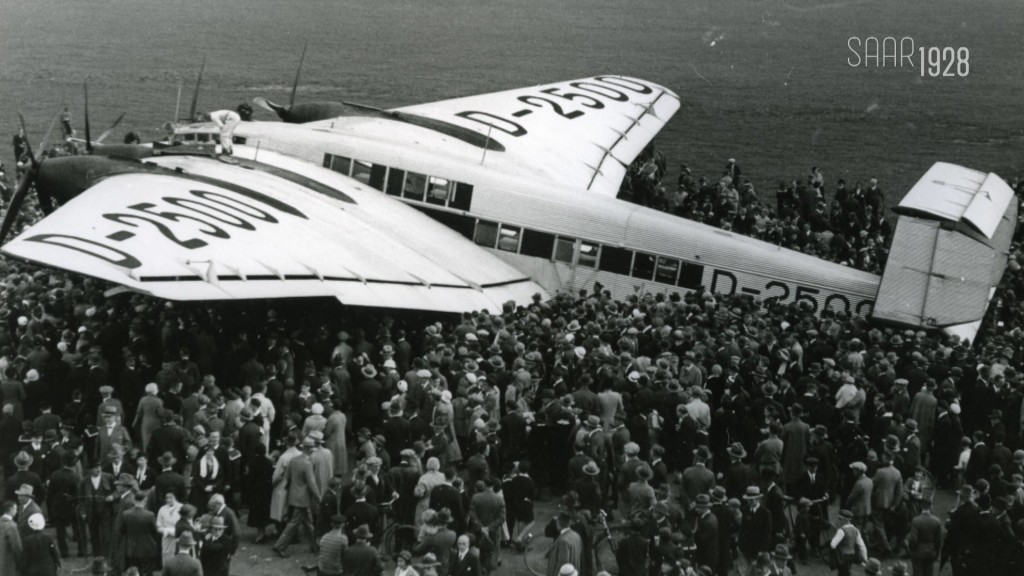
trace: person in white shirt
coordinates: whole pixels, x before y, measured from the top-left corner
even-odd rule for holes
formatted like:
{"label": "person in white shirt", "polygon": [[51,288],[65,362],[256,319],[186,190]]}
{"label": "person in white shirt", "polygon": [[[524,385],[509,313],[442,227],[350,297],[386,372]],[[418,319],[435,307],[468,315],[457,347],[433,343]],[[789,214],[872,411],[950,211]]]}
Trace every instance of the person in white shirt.
{"label": "person in white shirt", "polygon": [[234,111],[230,110],[217,110],[206,114],[206,119],[216,124],[220,129],[220,141],[222,148],[222,154],[231,155],[233,151],[232,146],[232,140],[233,132],[236,127],[241,121],[240,115]]}

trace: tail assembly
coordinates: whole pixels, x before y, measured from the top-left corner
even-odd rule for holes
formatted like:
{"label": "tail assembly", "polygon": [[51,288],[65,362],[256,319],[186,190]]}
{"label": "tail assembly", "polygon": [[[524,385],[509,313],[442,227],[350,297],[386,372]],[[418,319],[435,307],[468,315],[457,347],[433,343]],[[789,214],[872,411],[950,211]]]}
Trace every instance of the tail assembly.
{"label": "tail assembly", "polygon": [[998,175],[980,172],[949,163],[936,163],[916,183],[894,211],[900,216],[872,315],[874,319],[912,328],[938,329],[973,342],[991,299],[1008,263],[1009,252],[1017,220],[1018,202],[1012,189]]}

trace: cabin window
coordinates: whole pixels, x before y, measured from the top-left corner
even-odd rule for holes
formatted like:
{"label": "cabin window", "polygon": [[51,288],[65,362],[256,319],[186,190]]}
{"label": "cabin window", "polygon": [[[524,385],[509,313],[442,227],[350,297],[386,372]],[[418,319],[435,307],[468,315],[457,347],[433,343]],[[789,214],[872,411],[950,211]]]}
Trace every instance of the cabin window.
{"label": "cabin window", "polygon": [[373,165],[370,174],[369,185],[373,188],[382,191],[384,190],[387,171],[388,169],[385,165]]}
{"label": "cabin window", "polygon": [[562,237],[558,237],[557,240],[554,257],[556,261],[572,264],[575,246],[575,239]]}
{"label": "cabin window", "polygon": [[340,156],[332,156],[330,162],[329,168],[334,171],[345,175],[349,175],[351,166],[351,159]]}
{"label": "cabin window", "polygon": [[655,273],[655,281],[660,283],[671,284],[674,286],[679,267],[679,261],[669,258],[659,256]]}
{"label": "cabin window", "polygon": [[352,178],[364,184],[369,184],[372,170],[373,168],[373,164],[366,162],[357,160],[354,161],[351,176]]}
{"label": "cabin window", "polygon": [[494,222],[480,220],[477,225],[474,238],[474,242],[479,245],[490,248],[494,248],[497,242],[499,225]]}
{"label": "cabin window", "polygon": [[497,249],[510,252],[518,252],[520,235],[521,235],[521,228],[503,225],[502,224]]}
{"label": "cabin window", "polygon": [[474,218],[450,212],[422,207],[419,205],[412,205],[441,224],[457,232],[468,239],[473,239],[476,222]]}
{"label": "cabin window", "polygon": [[553,251],[555,240],[555,235],[527,229],[525,229],[522,236],[520,253],[527,256],[550,259]]}
{"label": "cabin window", "polygon": [[599,270],[617,274],[625,275],[629,273],[631,265],[633,254],[632,250],[606,245],[601,249],[601,257],[599,263]]}
{"label": "cabin window", "polygon": [[451,181],[437,177],[429,177],[428,184],[427,202],[444,206],[447,202],[449,197],[451,186]]}
{"label": "cabin window", "polygon": [[426,187],[427,177],[421,174],[410,172],[406,173],[403,197],[419,201],[423,201]]}
{"label": "cabin window", "polygon": [[637,252],[634,259],[631,275],[634,277],[646,280],[651,280],[654,272],[656,256]]}
{"label": "cabin window", "polygon": [[682,262],[677,285],[681,287],[693,290],[700,288],[702,284],[702,280],[704,269],[702,265],[693,264]]}
{"label": "cabin window", "polygon": [[600,246],[598,244],[582,241],[580,244],[579,254],[577,262],[578,266],[589,268],[596,268],[598,259]]}
{"label": "cabin window", "polygon": [[[459,183],[455,183],[454,192],[449,201],[449,207],[467,211],[471,209],[472,196],[473,192],[473,186],[469,184]],[[544,257],[549,257],[550,252]]]}
{"label": "cabin window", "polygon": [[386,194],[401,197],[405,179],[405,171],[392,168],[389,171],[387,181]]}

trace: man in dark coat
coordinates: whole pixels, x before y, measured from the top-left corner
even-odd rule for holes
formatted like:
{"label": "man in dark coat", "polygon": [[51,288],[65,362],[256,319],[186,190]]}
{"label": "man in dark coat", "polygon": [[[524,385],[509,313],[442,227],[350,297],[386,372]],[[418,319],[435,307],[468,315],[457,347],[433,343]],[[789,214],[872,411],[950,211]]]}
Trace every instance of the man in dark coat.
{"label": "man in dark coat", "polygon": [[383,426],[383,434],[385,438],[385,447],[393,462],[399,462],[401,458],[401,452],[406,449],[411,447],[412,443],[411,430],[411,425],[408,420],[403,415],[402,406],[400,402],[395,402],[390,405],[389,412],[389,417]]}
{"label": "man in dark coat", "polygon": [[434,487],[430,492],[430,498],[429,505],[431,509],[439,511],[445,508],[450,509],[453,522],[452,527],[458,535],[465,531],[465,521],[466,515],[461,492],[452,485],[455,478],[456,472],[454,467],[449,467],[445,472],[445,479],[444,483]]}
{"label": "man in dark coat", "polygon": [[754,563],[759,552],[770,552],[773,548],[773,536],[772,515],[761,503],[762,498],[760,488],[756,486],[749,486],[744,496],[747,506],[743,513],[743,519],[740,532],[739,545],[740,550],[749,562]]}
{"label": "man in dark coat", "polygon": [[[616,558],[620,574],[631,574],[642,575],[647,573],[650,555],[649,550],[650,543],[644,534],[645,525],[641,518],[633,518],[631,522],[631,529],[629,535],[619,543]],[[548,574],[548,576],[558,576],[558,571]]]}
{"label": "man in dark coat", "polygon": [[347,576],[380,576],[383,570],[377,550],[369,545],[373,536],[368,526],[362,525],[353,531],[354,543],[343,550],[342,555],[342,563],[343,573]]}
{"label": "man in dark coat", "polygon": [[155,461],[169,451],[174,457],[177,463],[181,463],[185,461],[188,443],[185,431],[173,423],[174,413],[164,408],[160,413],[162,425],[152,433],[147,450],[147,455],[150,461]]}
{"label": "man in dark coat", "polygon": [[133,496],[134,504],[132,508],[121,513],[118,520],[118,537],[122,545],[122,551],[124,558],[123,567],[137,567],[141,576],[149,576],[155,568],[157,559],[161,552],[160,542],[161,536],[156,527],[156,519],[154,514],[145,508],[147,496],[144,492],[138,491]]}
{"label": "man in dark coat", "polygon": [[[81,481],[78,495],[80,508],[88,533],[92,556],[105,556],[108,548],[111,519],[111,508],[109,503],[113,499],[114,491],[114,479],[108,474],[101,473],[101,462],[97,460],[89,463],[88,474]],[[79,544],[84,547],[84,538]]]}
{"label": "man in dark coat", "polygon": [[980,511],[974,500],[974,494],[972,486],[964,485],[960,489],[957,507],[949,515],[946,535],[942,546],[940,567],[950,562],[954,576],[964,576],[971,573],[972,561],[975,554],[976,532]]}
{"label": "man in dark coat", "polygon": [[[173,492],[179,502],[185,502],[187,487],[185,478],[174,469],[177,459],[172,452],[169,451],[164,453],[158,458],[158,462],[162,469],[161,473],[157,476],[154,482],[155,496],[155,502],[160,503],[165,501],[165,497],[168,492]],[[154,444],[151,442],[150,447]]]}
{"label": "man in dark coat", "polygon": [[211,519],[208,531],[204,534],[201,552],[201,563],[203,567],[203,576],[229,576],[230,570],[230,559],[234,549],[237,545],[237,541],[230,537],[226,532],[227,525],[223,517],[216,516]]}
{"label": "man in dark coat", "polygon": [[698,566],[706,566],[716,569],[720,565],[719,554],[719,524],[718,519],[711,511],[711,498],[706,494],[699,494],[695,501],[695,509],[698,516],[697,525],[694,535],[694,543],[696,550],[695,561]]}
{"label": "man in dark coat", "polygon": [[200,561],[193,557],[193,549],[196,543],[192,532],[186,531],[181,534],[177,539],[178,553],[164,562],[162,576],[203,576],[203,569]]}
{"label": "man in dark coat", "polygon": [[66,558],[69,554],[67,542],[67,528],[71,526],[75,541],[78,543],[79,556],[83,556],[87,548],[85,541],[82,537],[76,511],[78,500],[78,494],[81,478],[76,470],[77,458],[73,452],[65,452],[62,457],[63,467],[51,475],[48,493],[47,506],[50,521],[55,529],[58,548],[62,557]]}
{"label": "man in dark coat", "polygon": [[913,566],[913,576],[933,576],[936,562],[939,558],[939,553],[942,542],[943,529],[940,520],[931,514],[931,502],[928,498],[921,502],[922,512],[912,519],[910,530],[907,541]]}
{"label": "man in dark coat", "polygon": [[476,548],[471,546],[469,536],[466,534],[459,536],[456,542],[457,552],[451,556],[451,562],[449,576],[474,576],[482,574],[480,561],[479,552]]}

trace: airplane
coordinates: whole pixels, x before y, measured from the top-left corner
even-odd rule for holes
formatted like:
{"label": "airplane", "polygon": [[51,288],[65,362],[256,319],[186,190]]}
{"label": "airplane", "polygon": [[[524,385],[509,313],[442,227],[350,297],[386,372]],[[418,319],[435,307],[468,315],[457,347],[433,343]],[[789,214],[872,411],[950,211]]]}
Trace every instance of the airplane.
{"label": "airplane", "polygon": [[584,290],[599,282],[618,300],[638,293],[706,292],[801,303],[816,312],[828,309],[915,329],[939,329],[972,341],[1006,265],[1018,208],[1012,189],[998,176],[943,162],[934,163],[893,210],[899,215],[887,267],[881,277],[615,198],[628,167],[680,107],[679,96],[663,86],[634,77],[606,75],[386,110],[348,102],[294,103],[298,72],[288,107],[257,97],[253,103],[277,114],[283,122],[243,122],[234,133],[236,141],[289,155],[352,177],[431,216],[535,279],[550,292]]}
{"label": "airplane", "polygon": [[485,310],[501,314],[509,301],[523,305],[550,295],[529,277],[434,220],[343,175],[268,151],[236,145],[233,157],[220,156],[212,144],[93,145],[86,122],[87,155],[38,159],[29,148],[30,166],[19,183],[0,229],[0,243],[11,233],[29,191],[35,186],[41,209],[48,214],[2,247],[9,256],[94,277],[122,285],[106,292],[110,295],[131,291],[171,300],[220,300],[327,296],[351,306],[424,310],[457,313]]}
{"label": "airplane", "polygon": [[[913,328],[939,329],[972,341],[1006,265],[1018,207],[1011,189],[998,176],[938,162],[915,185],[895,210],[900,215],[886,271],[882,277],[616,199],[625,171],[679,108],[679,96],[656,83],[624,76],[602,75],[583,79],[386,110],[346,102],[294,104],[285,107],[257,98],[255,104],[275,111],[285,122],[242,122],[234,132],[235,149],[247,158],[301,160],[304,166],[288,165],[298,174],[332,172],[350,178],[384,203],[410,206],[506,264],[547,293],[587,289],[599,282],[617,299],[639,294],[699,291],[799,303],[818,313],[827,309]],[[192,146],[216,140],[217,128],[209,123],[179,124],[175,136]],[[66,268],[63,257],[30,251],[21,237],[3,247],[2,252]],[[193,281],[156,295],[175,298],[210,297],[212,291]],[[107,274],[108,279],[128,285],[123,276]],[[161,222],[165,229],[176,231],[180,223]],[[110,246],[110,242],[94,235],[88,240]],[[89,265],[77,271],[94,275]]]}

